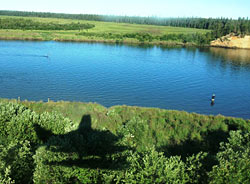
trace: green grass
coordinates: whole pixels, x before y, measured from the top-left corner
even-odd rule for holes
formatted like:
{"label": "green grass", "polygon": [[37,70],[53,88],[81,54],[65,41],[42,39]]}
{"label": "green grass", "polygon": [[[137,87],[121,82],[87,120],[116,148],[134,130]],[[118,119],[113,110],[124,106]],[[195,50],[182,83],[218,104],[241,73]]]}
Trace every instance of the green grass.
{"label": "green grass", "polygon": [[[145,25],[134,24],[120,23],[107,22],[91,21],[78,20],[64,19],[51,18],[23,17],[10,17],[14,19],[17,18],[32,19],[33,21],[47,23],[51,22],[60,24],[77,23],[77,22],[94,24],[95,27],[87,31],[90,33],[102,34],[105,33],[121,34],[132,33],[148,33],[154,36],[160,36],[166,34],[192,34],[199,33],[204,34],[211,31],[210,30],[206,30],[190,28],[185,28],[165,26]],[[17,30],[0,30],[0,39],[21,40],[47,40],[70,41],[86,41],[109,42],[115,42],[116,40],[102,38],[93,36],[89,37],[81,35],[77,35],[80,31],[56,31],[50,30],[52,31],[36,30],[29,31]],[[128,39],[123,40],[124,43],[138,43],[137,39]],[[150,44],[166,44],[166,42],[154,41]],[[0,16],[0,18],[9,17],[11,16]]]}

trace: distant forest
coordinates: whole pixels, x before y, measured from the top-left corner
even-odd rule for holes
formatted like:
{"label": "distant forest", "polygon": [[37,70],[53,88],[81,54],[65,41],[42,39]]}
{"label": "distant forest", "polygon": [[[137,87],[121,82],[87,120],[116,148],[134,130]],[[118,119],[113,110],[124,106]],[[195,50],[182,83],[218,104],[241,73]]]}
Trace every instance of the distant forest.
{"label": "distant forest", "polygon": [[246,34],[250,34],[250,20],[247,18],[238,18],[238,20],[231,19],[225,18],[192,18],[194,17],[188,18],[167,18],[149,17],[127,16],[116,16],[106,15],[84,14],[73,14],[55,13],[33,12],[14,11],[0,10],[0,15],[17,16],[33,17],[56,18],[73,19],[84,20],[103,21],[107,22],[130,23],[138,24],[159,25],[164,26],[185,27],[190,28],[207,29],[212,30],[213,37],[218,38],[225,35],[230,33],[241,34],[245,35]]}

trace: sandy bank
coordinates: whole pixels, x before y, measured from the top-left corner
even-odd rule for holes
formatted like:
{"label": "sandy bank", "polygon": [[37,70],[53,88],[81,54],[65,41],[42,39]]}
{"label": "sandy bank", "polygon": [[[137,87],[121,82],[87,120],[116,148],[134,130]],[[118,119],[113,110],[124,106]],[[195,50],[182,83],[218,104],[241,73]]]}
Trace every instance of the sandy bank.
{"label": "sandy bank", "polygon": [[242,36],[238,36],[232,34],[224,36],[220,38],[211,42],[211,46],[217,47],[234,48],[250,49],[250,35]]}

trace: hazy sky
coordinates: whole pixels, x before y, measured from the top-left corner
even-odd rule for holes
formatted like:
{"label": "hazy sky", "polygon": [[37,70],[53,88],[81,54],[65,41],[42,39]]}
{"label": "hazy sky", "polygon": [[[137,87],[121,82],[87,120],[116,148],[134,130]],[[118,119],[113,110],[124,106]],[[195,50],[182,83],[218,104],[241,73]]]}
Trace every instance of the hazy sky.
{"label": "hazy sky", "polygon": [[30,11],[53,12],[68,13],[97,14],[120,15],[150,16],[171,17],[230,17],[228,18],[249,17],[250,19],[250,0],[66,0],[1,0],[0,7],[1,10],[13,10]]}

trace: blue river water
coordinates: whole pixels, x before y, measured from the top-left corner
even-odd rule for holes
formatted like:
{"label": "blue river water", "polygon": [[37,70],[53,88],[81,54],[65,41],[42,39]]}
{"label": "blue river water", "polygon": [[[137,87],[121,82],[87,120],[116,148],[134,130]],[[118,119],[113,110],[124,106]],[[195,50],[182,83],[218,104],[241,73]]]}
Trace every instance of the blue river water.
{"label": "blue river water", "polygon": [[[41,100],[45,101],[49,98],[55,101],[63,100],[70,101],[95,102],[108,107],[115,105],[128,105],[148,107],[154,107],[215,115],[219,114],[250,119],[250,50],[223,49],[221,48],[174,48],[150,47],[83,43],[61,42],[0,41],[0,98],[18,98],[37,101]],[[211,106],[210,100],[213,93],[216,95],[214,106]]]}

